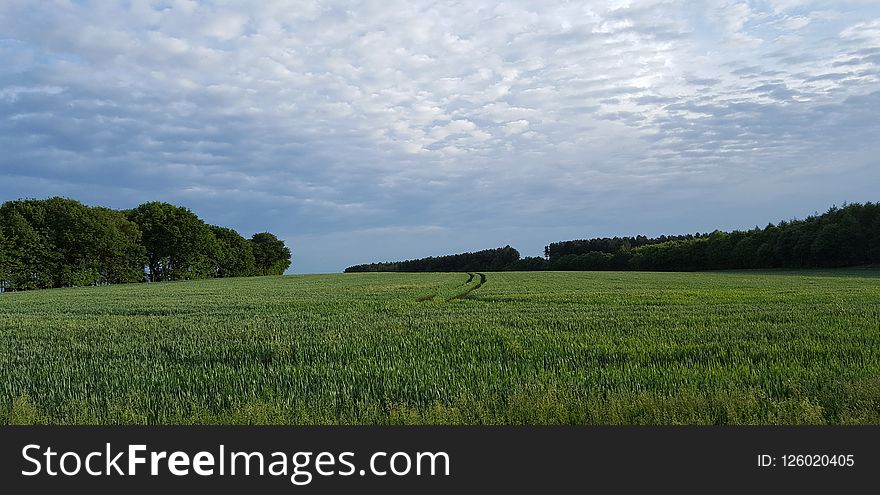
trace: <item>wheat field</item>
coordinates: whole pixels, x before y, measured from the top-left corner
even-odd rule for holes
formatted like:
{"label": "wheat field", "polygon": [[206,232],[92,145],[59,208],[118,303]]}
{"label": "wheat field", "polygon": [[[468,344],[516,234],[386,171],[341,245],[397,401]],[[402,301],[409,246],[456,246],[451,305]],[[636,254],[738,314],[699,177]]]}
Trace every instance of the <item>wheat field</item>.
{"label": "wheat field", "polygon": [[880,270],[683,273],[569,272],[302,275],[65,289],[0,294],[0,424],[802,424],[880,423]]}

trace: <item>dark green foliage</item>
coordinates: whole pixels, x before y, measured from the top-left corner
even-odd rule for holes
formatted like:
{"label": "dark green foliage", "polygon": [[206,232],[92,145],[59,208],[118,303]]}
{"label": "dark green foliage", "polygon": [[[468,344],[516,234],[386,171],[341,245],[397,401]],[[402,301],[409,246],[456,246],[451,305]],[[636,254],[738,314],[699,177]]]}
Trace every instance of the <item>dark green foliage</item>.
{"label": "dark green foliage", "polygon": [[639,270],[684,271],[730,269],[797,268],[819,268],[880,264],[880,204],[868,202],[830,209],[824,214],[746,231],[720,232],[649,239],[645,237],[582,240],[553,243],[545,248],[551,270]]}
{"label": "dark green foliage", "polygon": [[140,227],[142,234],[142,241],[146,251],[151,282],[207,278],[212,275],[213,262],[217,242],[209,226],[188,209],[161,202],[144,203],[128,213],[129,218]]}
{"label": "dark green foliage", "polygon": [[144,281],[146,264],[150,280],[157,281],[246,276],[258,274],[282,274],[290,264],[290,252],[281,241],[270,234],[258,234],[257,239],[265,265],[258,267],[255,260],[254,243],[230,229],[208,225],[188,209],[161,202],[146,203],[132,210],[124,212],[98,207],[88,207],[77,201],[57,197],[44,200],[20,200],[3,203],[0,207],[0,290],[18,290],[126,283]]}
{"label": "dark green foliage", "polygon": [[139,282],[144,280],[144,269],[145,249],[140,243],[141,233],[137,225],[127,219],[125,213],[104,208],[92,208],[93,212],[96,218],[96,257],[99,261],[99,271],[102,282],[113,284]]}
{"label": "dark green foliage", "polygon": [[611,269],[611,262],[615,255],[605,252],[595,251],[579,255],[569,254],[550,261],[548,266],[553,270],[607,270]]}
{"label": "dark green foliage", "polygon": [[540,271],[549,269],[549,264],[547,260],[537,257],[525,257],[510,264],[506,269],[513,271]]}
{"label": "dark green foliage", "polygon": [[480,271],[498,271],[511,269],[512,265],[520,260],[520,255],[517,250],[509,246],[501,248],[437,257],[433,257],[395,262],[377,263],[351,266],[345,269],[345,273],[364,272],[457,272]]}
{"label": "dark green foliage", "polygon": [[4,238],[4,278],[12,290],[76,286],[137,281],[143,277],[143,248],[138,244],[140,233],[136,226],[127,220],[123,214],[102,208],[90,208],[76,201],[57,197],[46,200],[28,200],[5,202],[0,209],[0,228]]}
{"label": "dark green foliage", "polygon": [[258,233],[253,235],[250,241],[255,262],[256,275],[280,275],[291,266],[291,253],[290,249],[286,247],[283,241],[279,239],[271,233]]}
{"label": "dark green foliage", "polygon": [[214,255],[214,277],[221,278],[255,275],[256,267],[252,243],[232,229],[215,226],[210,226],[216,240],[216,247]]}
{"label": "dark green foliage", "polygon": [[7,278],[8,262],[8,254],[9,248],[6,241],[5,237],[3,234],[2,229],[0,229],[0,289],[5,288],[5,282]]}
{"label": "dark green foliage", "polygon": [[7,203],[0,207],[0,228],[5,238],[5,277],[10,288],[19,288],[23,289],[45,287],[50,286],[51,282],[45,274],[41,267],[48,256],[44,251],[45,244],[33,227],[27,221],[24,216],[30,208],[24,202],[17,202],[13,204]]}
{"label": "dark green foliage", "polygon": [[653,244],[659,244],[673,241],[690,240],[710,235],[697,233],[693,235],[661,236],[656,238],[650,238],[641,235],[633,237],[598,238],[567,241],[552,243],[545,247],[544,254],[549,259],[555,259],[570,255],[580,255],[592,252],[599,252],[613,254],[618,252]]}

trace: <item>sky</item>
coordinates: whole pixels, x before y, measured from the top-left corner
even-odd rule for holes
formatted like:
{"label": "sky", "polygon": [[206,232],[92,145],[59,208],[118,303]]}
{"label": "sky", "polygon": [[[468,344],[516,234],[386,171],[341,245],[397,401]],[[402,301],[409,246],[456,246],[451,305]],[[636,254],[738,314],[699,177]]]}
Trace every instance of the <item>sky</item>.
{"label": "sky", "polygon": [[676,234],[747,228],[823,212],[836,203],[880,201],[880,2],[807,0],[679,0],[536,2],[386,0],[349,2],[315,0],[242,2],[173,0],[71,1],[1,0],[0,5],[0,200],[65,196],[92,205],[128,208],[153,199],[186,206],[210,223],[234,228],[244,235],[270,230],[293,250],[293,273],[339,272],[350,264],[422,257],[512,245],[525,256],[540,256],[549,242],[602,236]]}

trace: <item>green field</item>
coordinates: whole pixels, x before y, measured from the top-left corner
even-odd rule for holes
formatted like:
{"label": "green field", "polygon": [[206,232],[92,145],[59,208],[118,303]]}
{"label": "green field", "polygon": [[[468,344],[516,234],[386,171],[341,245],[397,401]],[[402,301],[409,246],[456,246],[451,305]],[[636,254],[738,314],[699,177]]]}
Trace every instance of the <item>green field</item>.
{"label": "green field", "polygon": [[710,424],[880,423],[880,270],[826,272],[724,273],[550,272],[465,274],[350,274],[249,278],[53,290],[0,294],[0,423],[51,423],[198,424],[207,423],[358,424],[392,423],[491,424],[519,423]]}

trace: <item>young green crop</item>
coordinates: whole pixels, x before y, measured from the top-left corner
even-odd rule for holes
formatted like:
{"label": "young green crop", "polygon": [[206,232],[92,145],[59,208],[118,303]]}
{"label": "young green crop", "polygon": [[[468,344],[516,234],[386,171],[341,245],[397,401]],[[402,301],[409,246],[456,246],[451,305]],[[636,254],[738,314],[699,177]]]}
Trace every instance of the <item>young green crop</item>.
{"label": "young green crop", "polygon": [[835,423],[880,423],[880,278],[877,271],[837,271],[831,272],[719,273],[549,272],[462,274],[351,274],[253,278],[52,290],[0,295],[0,423],[279,423],[283,424],[440,423],[622,423],[626,424]]}

